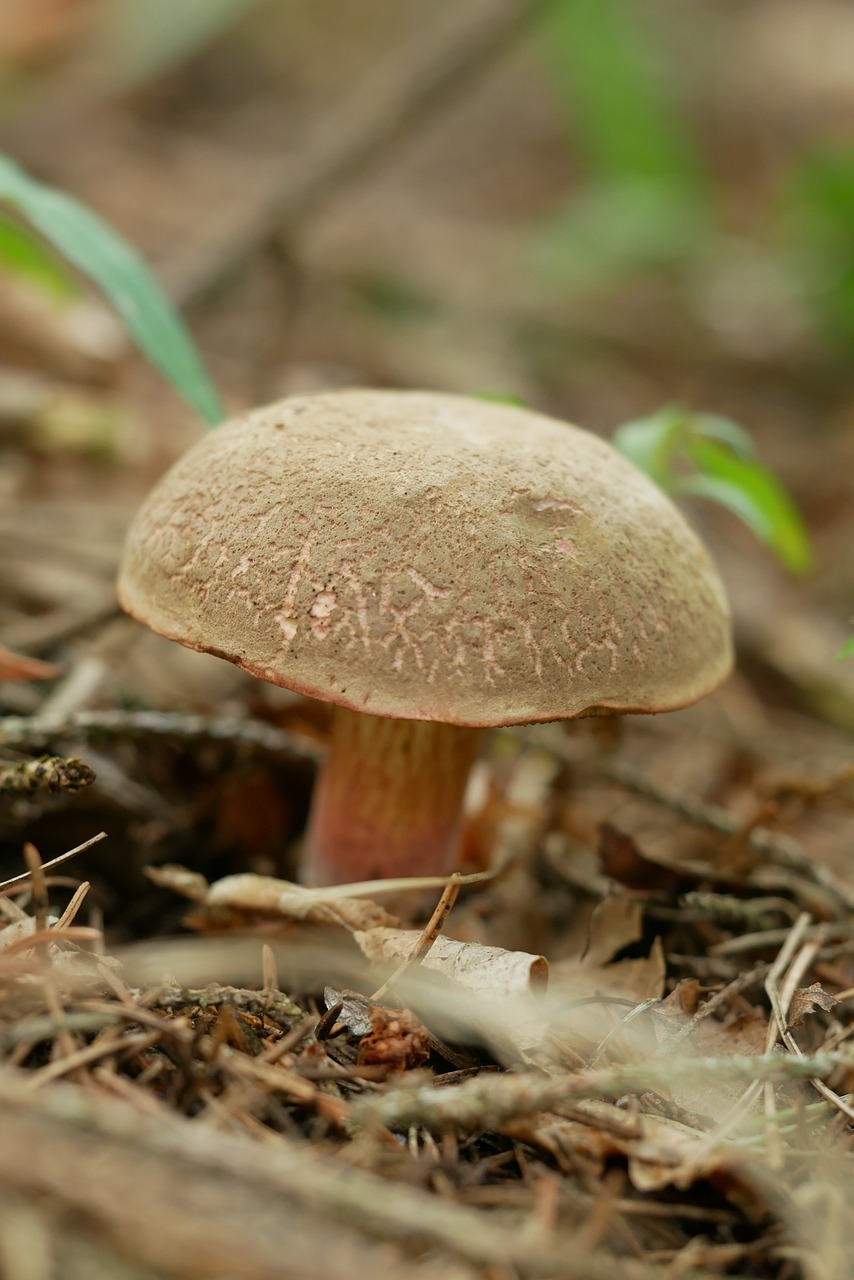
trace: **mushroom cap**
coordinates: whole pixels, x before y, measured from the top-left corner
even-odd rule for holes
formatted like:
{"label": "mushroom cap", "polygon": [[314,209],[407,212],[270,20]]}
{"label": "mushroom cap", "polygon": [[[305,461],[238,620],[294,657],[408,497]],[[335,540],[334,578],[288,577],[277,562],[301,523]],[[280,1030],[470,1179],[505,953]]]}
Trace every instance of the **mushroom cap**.
{"label": "mushroom cap", "polygon": [[722,581],[700,541],[665,495],[609,445],[589,432],[521,408],[445,394],[354,389],[291,398],[236,418],[203,437],[161,480],[138,513],[129,533],[119,583],[120,602],[129,613],[170,639],[226,658],[255,676],[327,701],[371,714],[481,726],[547,721],[602,710],[657,712],[688,705],[718,686],[732,666],[730,622]]}

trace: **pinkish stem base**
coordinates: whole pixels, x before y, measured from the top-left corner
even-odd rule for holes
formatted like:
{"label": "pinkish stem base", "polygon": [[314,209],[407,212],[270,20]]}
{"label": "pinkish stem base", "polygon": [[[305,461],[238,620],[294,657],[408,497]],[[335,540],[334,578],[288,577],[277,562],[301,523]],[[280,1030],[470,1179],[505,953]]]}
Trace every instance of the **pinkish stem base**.
{"label": "pinkish stem base", "polygon": [[461,805],[471,765],[477,753],[481,730],[425,721],[396,720],[335,708],[328,758],[316,785],[303,864],[303,878],[313,886],[381,878],[445,874],[453,870],[461,819]]}

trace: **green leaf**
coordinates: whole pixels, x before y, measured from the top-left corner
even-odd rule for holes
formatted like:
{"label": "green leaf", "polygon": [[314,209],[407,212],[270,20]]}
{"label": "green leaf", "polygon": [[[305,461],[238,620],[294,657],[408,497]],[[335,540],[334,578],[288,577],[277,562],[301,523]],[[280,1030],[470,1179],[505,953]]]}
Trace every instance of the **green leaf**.
{"label": "green leaf", "polygon": [[854,635],[852,635],[846,642],[837,654],[837,659],[843,659],[854,655]]}
{"label": "green leaf", "polygon": [[524,398],[514,393],[482,389],[473,392],[474,397],[479,400],[486,402],[507,405],[513,407],[527,408],[529,407]]}
{"label": "green leaf", "polygon": [[616,430],[612,439],[614,445],[620,453],[664,488],[670,488],[670,468],[675,445],[685,421],[685,415],[682,410],[669,406],[648,417],[624,424]]}
{"label": "green leaf", "polygon": [[813,558],[808,534],[799,511],[779,480],[755,458],[755,448],[749,433],[729,418],[711,414],[692,414],[671,405],[648,417],[619,427],[612,440],[619,451],[667,492],[709,498],[735,513],[764,542],[770,546],[790,571],[803,574],[810,566]]}
{"label": "green leaf", "polygon": [[555,287],[579,290],[641,270],[662,271],[697,260],[698,246],[707,241],[714,224],[714,206],[703,154],[685,123],[663,26],[635,0],[562,0],[547,7],[540,23],[543,54],[565,106],[569,133],[586,160],[584,187],[573,191],[570,205],[545,224],[534,248],[534,268]]}
{"label": "green leaf", "polygon": [[649,18],[630,0],[564,0],[548,8],[543,23],[547,56],[553,66],[558,87],[566,97],[571,128],[578,134],[592,171],[602,180],[617,182],[628,179],[641,179],[689,189],[705,182],[700,151],[686,129],[668,80],[668,68],[661,52],[663,43]]}
{"label": "green leaf", "polygon": [[804,573],[812,564],[812,554],[808,535],[799,512],[779,480],[771,472],[756,461],[739,456],[717,441],[695,436],[685,442],[685,454],[697,468],[697,475],[677,477],[673,491],[712,498],[739,515],[760,539],[772,548],[789,570],[795,573]]}
{"label": "green leaf", "polygon": [[707,439],[717,440],[721,444],[729,447],[735,454],[744,459],[752,459],[756,457],[756,451],[754,441],[747,430],[730,418],[720,415],[702,413],[685,415],[687,424],[692,431]]}
{"label": "green leaf", "polygon": [[544,282],[555,288],[579,290],[598,286],[602,281],[621,280],[638,271],[665,271],[697,259],[698,247],[708,241],[712,223],[709,209],[693,190],[687,190],[679,184],[640,178],[626,178],[619,181],[594,179],[563,208],[540,224],[532,249],[534,265]]}
{"label": "green leaf", "polygon": [[58,299],[69,300],[75,296],[76,288],[70,275],[38,239],[25,229],[10,221],[0,218],[0,264],[14,274],[28,279]]}
{"label": "green leaf", "polygon": [[104,292],[142,351],[209,424],[216,424],[223,416],[218,396],[182,323],[164,297],[152,273],[134,251],[105,222],[65,193],[37,182],[5,156],[0,156],[0,197],[25,216],[45,239]]}
{"label": "green leaf", "polygon": [[783,199],[783,222],[788,244],[790,265],[804,292],[806,300],[818,320],[843,353],[850,358],[854,335],[854,150],[849,144],[810,150],[789,176]]}

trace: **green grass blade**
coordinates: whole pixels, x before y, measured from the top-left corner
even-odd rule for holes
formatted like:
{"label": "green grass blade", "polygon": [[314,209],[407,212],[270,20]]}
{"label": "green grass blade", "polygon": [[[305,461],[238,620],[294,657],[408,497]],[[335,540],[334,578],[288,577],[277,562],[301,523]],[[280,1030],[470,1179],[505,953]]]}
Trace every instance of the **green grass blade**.
{"label": "green grass blade", "polygon": [[701,496],[717,502],[736,514],[763,541],[773,549],[787,568],[794,573],[803,573],[812,565],[812,551],[809,536],[799,511],[776,476],[756,460],[753,439],[739,424],[720,415],[691,413],[671,405],[646,418],[625,424],[614,433],[613,442],[619,451],[668,493]]}
{"label": "green grass blade", "polygon": [[0,156],[0,198],[21,213],[54,248],[102,290],[145,355],[210,425],[219,422],[223,415],[219,398],[181,321],[165,298],[152,273],[131,247],[97,216],[65,193],[37,182],[5,156]]}
{"label": "green grass blade", "polygon": [[787,238],[790,265],[817,320],[843,353],[850,359],[854,334],[854,159],[854,149],[850,145],[809,151],[790,176],[784,200],[783,223]]}
{"label": "green grass blade", "polygon": [[74,298],[77,291],[71,275],[40,241],[29,231],[13,222],[0,218],[0,265],[13,274],[27,279],[59,300]]}
{"label": "green grass blade", "polygon": [[685,452],[697,469],[697,474],[677,477],[674,487],[675,492],[712,498],[738,515],[775,552],[790,571],[801,574],[811,567],[812,555],[809,537],[799,512],[783,486],[769,470],[753,460],[738,456],[729,449],[713,440],[694,438],[685,444]]}
{"label": "green grass blade", "polygon": [[746,460],[755,459],[756,451],[754,442],[749,432],[734,420],[721,415],[704,413],[684,415],[690,432],[703,438],[713,440],[727,447],[736,455]]}
{"label": "green grass blade", "polygon": [[613,433],[612,442],[619,452],[663,488],[668,489],[674,445],[679,441],[686,414],[680,409],[668,406],[647,417],[623,424]]}
{"label": "green grass blade", "polygon": [[559,89],[567,99],[571,126],[580,140],[593,173],[605,181],[645,180],[687,189],[703,185],[704,173],[699,151],[684,126],[666,80],[666,71],[650,20],[629,0],[563,0],[549,8],[543,22],[543,32]]}

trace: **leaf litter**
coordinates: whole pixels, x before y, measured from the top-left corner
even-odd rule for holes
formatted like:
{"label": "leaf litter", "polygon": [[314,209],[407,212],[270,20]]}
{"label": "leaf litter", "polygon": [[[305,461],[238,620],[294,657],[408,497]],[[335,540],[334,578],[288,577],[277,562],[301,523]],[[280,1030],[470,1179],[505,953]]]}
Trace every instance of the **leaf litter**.
{"label": "leaf litter", "polygon": [[[844,897],[826,886],[822,919],[801,910],[798,879],[770,895],[746,872],[722,874],[697,851],[664,855],[611,820],[600,829],[598,869],[566,881],[552,796],[559,776],[520,740],[507,778],[537,760],[524,811],[493,791],[480,801],[498,810],[473,819],[501,847],[503,817],[511,826],[496,874],[459,876],[432,892],[435,910],[421,928],[405,927],[384,884],[310,890],[278,877],[242,871],[211,882],[198,870],[165,863],[145,869],[152,890],[185,901],[184,936],[107,944],[87,881],[78,884],[64,910],[55,908],[69,879],[30,850],[28,870],[3,887],[0,899],[0,1109],[14,1118],[0,1189],[87,1217],[88,1236],[66,1229],[62,1241],[109,1267],[129,1259],[158,1277],[182,1272],[131,1234],[114,1243],[124,1211],[115,1190],[141,1161],[145,1206],[160,1217],[177,1259],[191,1246],[197,1227],[167,1201],[178,1143],[181,1175],[195,1180],[218,1224],[210,1238],[237,1276],[276,1274],[256,1237],[286,1183],[304,1209],[300,1246],[320,1251],[325,1275],[345,1275],[355,1253],[382,1268],[446,1277],[481,1274],[645,1278],[664,1273],[830,1280],[847,1244],[848,1218],[838,1210],[839,1187],[850,1186],[853,1054],[846,1015],[854,985],[854,938]],[[48,1141],[84,1169],[93,1134],[108,1157],[110,1185],[95,1168],[73,1190],[35,1160],[23,1177],[10,1152]],[[537,935],[541,953],[486,942],[490,924],[500,942]],[[288,1162],[297,1155],[312,1171],[296,1191]],[[203,1256],[196,1274],[218,1276],[215,1249]],[[236,1199],[247,1202],[240,1226],[227,1208]],[[237,1188],[235,1172],[249,1161],[252,1178]],[[519,830],[540,832],[523,853]],[[404,903],[430,892],[416,881]],[[339,1172],[350,1180],[344,1207]],[[745,920],[755,941],[743,948]]]}

